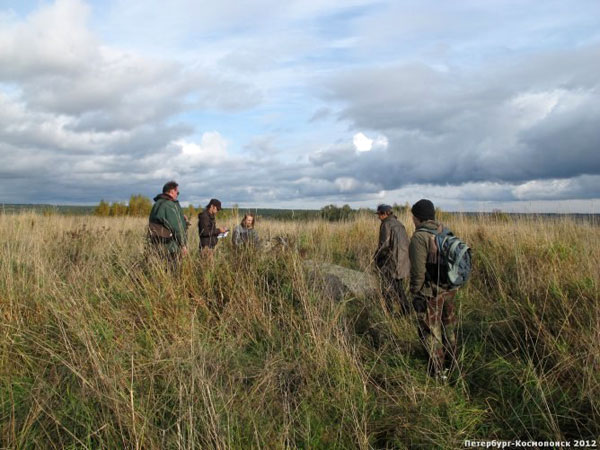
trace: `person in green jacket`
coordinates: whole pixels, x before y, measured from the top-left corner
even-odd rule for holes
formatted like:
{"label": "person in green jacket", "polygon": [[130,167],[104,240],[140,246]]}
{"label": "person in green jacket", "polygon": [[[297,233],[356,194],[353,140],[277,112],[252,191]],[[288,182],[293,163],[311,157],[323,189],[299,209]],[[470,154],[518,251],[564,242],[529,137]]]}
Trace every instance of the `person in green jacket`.
{"label": "person in green jacket", "polygon": [[437,255],[432,232],[438,232],[442,231],[442,225],[435,220],[435,209],[433,203],[426,199],[421,199],[413,205],[411,210],[415,227],[415,231],[411,239],[409,248],[410,264],[410,291],[413,297],[413,305],[417,314],[419,335],[429,355],[429,367],[430,373],[439,379],[445,380],[450,366],[454,363],[457,352],[457,346],[455,329],[457,321],[456,316],[454,298],[456,291],[448,289],[437,282],[436,272],[437,268]]}
{"label": "person in green jacket", "polygon": [[184,215],[178,200],[179,192],[179,185],[174,181],[169,181],[163,187],[163,192],[154,198],[155,202],[149,216],[149,233],[150,241],[156,250],[168,260],[171,268],[176,268],[181,256],[187,254],[187,233],[188,223],[187,219]]}

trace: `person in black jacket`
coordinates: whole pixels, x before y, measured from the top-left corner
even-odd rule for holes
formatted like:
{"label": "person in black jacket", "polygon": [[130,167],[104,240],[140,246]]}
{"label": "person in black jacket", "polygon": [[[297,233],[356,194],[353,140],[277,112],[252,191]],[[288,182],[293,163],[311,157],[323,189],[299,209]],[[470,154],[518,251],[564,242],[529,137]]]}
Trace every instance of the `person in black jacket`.
{"label": "person in black jacket", "polygon": [[211,199],[205,209],[198,216],[199,222],[198,222],[200,242],[200,250],[207,248],[211,249],[215,247],[218,241],[217,234],[227,232],[228,228],[217,228],[216,223],[216,213],[221,210],[221,202],[217,199]]}

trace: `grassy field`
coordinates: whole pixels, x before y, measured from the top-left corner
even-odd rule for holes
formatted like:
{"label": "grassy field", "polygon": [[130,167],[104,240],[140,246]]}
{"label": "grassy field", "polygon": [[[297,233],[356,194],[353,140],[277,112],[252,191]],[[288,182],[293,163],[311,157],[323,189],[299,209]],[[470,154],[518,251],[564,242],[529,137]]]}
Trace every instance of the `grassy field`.
{"label": "grassy field", "polygon": [[[384,314],[380,298],[331,300],[303,272],[302,260],[312,259],[368,271],[377,240],[378,222],[372,215],[341,223],[261,221],[256,226],[262,237],[286,236],[290,247],[237,255],[226,241],[211,260],[199,260],[196,228],[190,229],[191,255],[184,262],[180,278],[171,276],[144,251],[145,219],[77,217],[26,213],[0,216],[0,448],[134,448],[138,449],[189,448],[340,448],[463,448],[463,440],[519,439],[552,440],[597,439],[600,434],[600,227],[570,220],[450,217],[447,224],[474,248],[475,272],[468,286],[459,292],[460,370],[444,385],[426,375],[426,356],[418,340],[413,317],[397,318]],[[368,322],[383,335],[383,345],[376,349],[358,324],[368,315]],[[402,216],[410,235],[413,228],[408,216]]]}

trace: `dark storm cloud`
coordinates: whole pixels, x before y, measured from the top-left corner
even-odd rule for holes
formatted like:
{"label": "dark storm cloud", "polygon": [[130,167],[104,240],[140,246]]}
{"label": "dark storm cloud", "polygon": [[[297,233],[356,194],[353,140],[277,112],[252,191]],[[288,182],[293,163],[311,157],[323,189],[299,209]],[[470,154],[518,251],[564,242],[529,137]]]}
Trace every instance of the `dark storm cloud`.
{"label": "dark storm cloud", "polygon": [[380,180],[385,189],[395,189],[410,183],[461,184],[469,182],[492,181],[516,183],[539,179],[564,178],[600,173],[600,85],[594,74],[600,73],[600,51],[598,45],[570,53],[562,52],[519,61],[518,67],[499,67],[468,76],[454,71],[440,72],[422,65],[408,65],[366,70],[337,77],[328,84],[330,91],[329,99],[345,103],[338,118],[349,121],[355,130],[369,130],[386,135],[390,143],[386,149],[360,153],[347,149],[334,148],[311,155],[311,160],[317,167],[329,167],[321,174],[328,179],[348,175],[370,182]]}

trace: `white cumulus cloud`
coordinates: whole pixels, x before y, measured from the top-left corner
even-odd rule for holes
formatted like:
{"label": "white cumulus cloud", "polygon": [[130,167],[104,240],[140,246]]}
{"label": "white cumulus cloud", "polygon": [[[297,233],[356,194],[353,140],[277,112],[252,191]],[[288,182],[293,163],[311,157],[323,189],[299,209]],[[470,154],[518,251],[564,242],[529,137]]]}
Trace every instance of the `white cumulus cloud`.
{"label": "white cumulus cloud", "polygon": [[214,131],[203,133],[200,143],[192,142],[182,139],[174,141],[175,146],[180,148],[180,153],[176,158],[177,165],[182,167],[205,166],[210,166],[222,163],[227,159],[227,141],[219,132]]}
{"label": "white cumulus cloud", "polygon": [[388,139],[384,136],[379,136],[374,139],[368,138],[364,133],[360,132],[353,135],[353,143],[356,151],[361,152],[367,152],[379,148],[383,149],[387,148],[388,144]]}
{"label": "white cumulus cloud", "polygon": [[353,136],[353,142],[355,147],[357,151],[361,152],[370,151],[372,148],[373,140],[368,138],[368,137],[361,132],[358,133]]}

